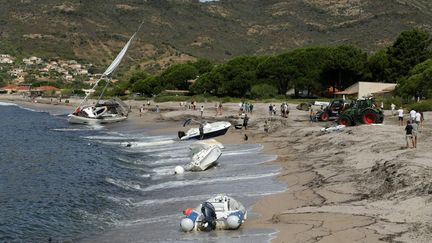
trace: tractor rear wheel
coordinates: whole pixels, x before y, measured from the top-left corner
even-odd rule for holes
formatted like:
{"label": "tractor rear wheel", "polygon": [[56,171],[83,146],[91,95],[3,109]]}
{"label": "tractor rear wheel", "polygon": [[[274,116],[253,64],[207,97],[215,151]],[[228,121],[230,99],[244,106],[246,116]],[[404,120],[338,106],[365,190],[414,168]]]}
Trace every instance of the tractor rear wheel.
{"label": "tractor rear wheel", "polygon": [[376,112],[372,110],[365,110],[362,114],[362,122],[365,124],[372,124],[377,122],[378,118],[378,116]]}
{"label": "tractor rear wheel", "polygon": [[352,122],[350,118],[351,117],[349,117],[345,115],[341,115],[338,120],[338,122],[340,125],[351,126]]}

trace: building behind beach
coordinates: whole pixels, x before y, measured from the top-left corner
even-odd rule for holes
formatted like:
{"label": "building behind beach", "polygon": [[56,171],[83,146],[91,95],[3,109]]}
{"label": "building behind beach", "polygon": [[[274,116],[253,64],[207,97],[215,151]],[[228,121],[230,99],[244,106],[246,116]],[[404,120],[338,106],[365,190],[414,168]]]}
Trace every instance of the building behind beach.
{"label": "building behind beach", "polygon": [[339,96],[347,96],[349,97],[358,99],[365,98],[378,95],[384,95],[393,93],[395,89],[397,84],[395,83],[390,83],[370,82],[361,81],[357,83],[352,85],[346,89],[342,91],[336,92],[335,94]]}

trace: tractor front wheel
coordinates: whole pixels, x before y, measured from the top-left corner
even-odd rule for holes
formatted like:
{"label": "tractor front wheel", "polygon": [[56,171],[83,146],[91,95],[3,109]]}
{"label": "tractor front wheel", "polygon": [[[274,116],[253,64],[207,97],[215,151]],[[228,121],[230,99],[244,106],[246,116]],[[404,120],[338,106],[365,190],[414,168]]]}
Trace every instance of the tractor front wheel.
{"label": "tractor front wheel", "polygon": [[323,112],[320,117],[321,120],[324,121],[328,121],[329,119],[329,114],[327,112]]}
{"label": "tractor front wheel", "polygon": [[371,110],[367,110],[363,112],[362,116],[362,120],[364,124],[372,124],[377,122],[378,118],[377,114],[373,111]]}
{"label": "tractor front wheel", "polygon": [[340,125],[351,126],[352,123],[350,118],[349,117],[345,115],[341,115],[338,120],[338,122]]}

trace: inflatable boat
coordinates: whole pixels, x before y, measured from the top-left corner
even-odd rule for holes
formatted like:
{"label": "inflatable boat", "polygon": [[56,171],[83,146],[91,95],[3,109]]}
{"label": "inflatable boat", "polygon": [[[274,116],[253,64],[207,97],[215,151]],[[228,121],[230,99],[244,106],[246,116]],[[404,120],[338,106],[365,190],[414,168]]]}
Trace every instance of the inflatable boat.
{"label": "inflatable boat", "polygon": [[236,230],[242,225],[247,218],[247,211],[243,205],[235,199],[224,194],[220,194],[205,201],[195,208],[196,209],[189,208],[183,211],[185,217],[181,219],[180,226],[182,231],[186,232],[195,231],[229,230]]}

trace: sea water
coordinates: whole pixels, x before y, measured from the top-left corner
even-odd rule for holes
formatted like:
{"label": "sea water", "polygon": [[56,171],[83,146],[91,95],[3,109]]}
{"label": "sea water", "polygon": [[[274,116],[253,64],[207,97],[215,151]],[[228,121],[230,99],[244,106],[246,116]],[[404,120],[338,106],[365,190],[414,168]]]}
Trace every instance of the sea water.
{"label": "sea water", "polygon": [[[272,165],[263,165],[263,162],[275,159],[275,156],[263,153],[259,144],[226,144],[217,166],[203,172],[187,172],[181,175],[174,175],[174,166],[186,164],[190,161],[188,148],[192,141],[178,141],[173,134],[150,135],[151,128],[141,128],[131,123],[125,122],[103,126],[69,125],[65,115],[54,115],[44,112],[38,112],[2,103],[0,107],[0,203],[0,242],[11,241],[33,242],[64,241],[99,242],[262,242],[270,240],[271,230],[246,230],[184,233],[180,231],[179,224],[182,217],[182,210],[189,207],[195,207],[204,200],[218,193],[225,193],[239,200],[250,210],[253,204],[259,197],[284,190],[286,186],[275,179],[280,168]],[[258,217],[250,212],[248,217]]]}

